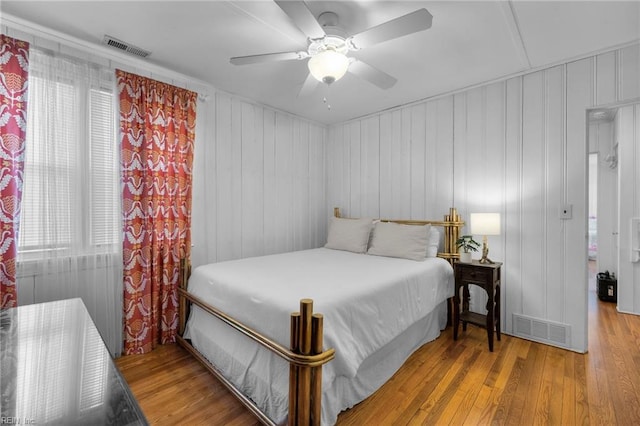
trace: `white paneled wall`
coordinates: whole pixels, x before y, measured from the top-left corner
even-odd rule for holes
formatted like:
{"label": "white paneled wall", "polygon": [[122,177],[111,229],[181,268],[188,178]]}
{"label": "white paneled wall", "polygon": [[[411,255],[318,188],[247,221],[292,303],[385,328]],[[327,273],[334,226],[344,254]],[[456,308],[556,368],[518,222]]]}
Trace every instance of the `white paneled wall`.
{"label": "white paneled wall", "polygon": [[323,126],[221,93],[216,93],[207,100],[199,102],[194,163],[194,178],[192,230],[192,261],[195,266],[206,263],[318,247],[325,243],[327,214],[325,198],[325,171],[324,167],[326,130]]}
{"label": "white paneled wall", "polygon": [[[564,272],[566,229],[570,221],[558,219],[558,210],[565,200],[565,167],[566,159],[564,153],[566,146],[564,130],[564,67],[560,66],[523,77],[523,86],[522,149],[523,157],[522,170],[523,184],[520,196],[523,225],[521,229],[522,246],[526,249],[522,261],[522,286],[521,313],[532,317],[564,322],[563,313],[565,294],[562,290],[565,279]],[[571,223],[580,222],[577,210]]]}
{"label": "white paneled wall", "polygon": [[451,113],[454,97],[446,97],[428,104],[422,104],[334,126],[330,130],[327,152],[327,183],[328,211],[334,206],[340,207],[345,215],[363,217],[410,218],[439,217],[447,212],[453,201],[453,123]]}
{"label": "white paneled wall", "polygon": [[[438,219],[454,205],[466,219],[471,212],[500,212],[503,219],[501,236],[489,237],[492,258],[503,261],[503,330],[513,333],[512,318],[513,313],[571,325],[571,348],[579,352],[587,349],[586,311],[587,301],[587,136],[586,108],[638,98],[640,94],[640,58],[638,44],[626,48],[539,71],[441,98],[399,108],[330,127],[327,149],[327,207],[341,206],[349,216]],[[557,210],[566,203],[573,207],[572,219],[560,219]]]}

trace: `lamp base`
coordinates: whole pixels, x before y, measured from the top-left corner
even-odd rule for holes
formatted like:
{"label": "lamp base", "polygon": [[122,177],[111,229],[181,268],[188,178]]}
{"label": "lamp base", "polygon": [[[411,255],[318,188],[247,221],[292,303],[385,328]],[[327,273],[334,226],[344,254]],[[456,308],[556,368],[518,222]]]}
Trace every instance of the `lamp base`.
{"label": "lamp base", "polygon": [[495,262],[488,258],[488,254],[489,250],[488,248],[487,237],[485,236],[484,235],[483,242],[482,256],[478,263],[482,264],[494,264]]}

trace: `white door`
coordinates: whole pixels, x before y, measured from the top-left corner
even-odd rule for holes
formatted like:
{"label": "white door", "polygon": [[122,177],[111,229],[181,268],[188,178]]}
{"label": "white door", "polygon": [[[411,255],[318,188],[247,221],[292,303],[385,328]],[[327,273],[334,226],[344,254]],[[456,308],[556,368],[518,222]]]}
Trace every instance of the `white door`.
{"label": "white door", "polygon": [[[618,155],[619,173],[618,178],[619,198],[619,223],[618,284],[618,310],[622,312],[640,314],[640,252],[636,251],[640,246],[640,105],[637,104],[623,107],[618,110],[615,121],[615,137],[618,143]],[[632,226],[635,217],[637,224]]]}

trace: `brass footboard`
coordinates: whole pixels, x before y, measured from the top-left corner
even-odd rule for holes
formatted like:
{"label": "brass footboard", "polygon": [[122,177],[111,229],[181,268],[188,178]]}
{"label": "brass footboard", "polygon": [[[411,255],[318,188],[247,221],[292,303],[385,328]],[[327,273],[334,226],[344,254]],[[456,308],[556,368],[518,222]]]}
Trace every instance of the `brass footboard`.
{"label": "brass footboard", "polygon": [[289,397],[289,407],[288,422],[290,426],[321,425],[322,366],[335,357],[335,349],[323,350],[323,318],[321,314],[313,314],[312,299],[301,299],[300,304],[300,311],[291,314],[290,349],[285,347],[245,325],[199,298],[188,293],[186,285],[190,272],[189,260],[182,259],[179,289],[179,334],[177,338],[178,343],[186,349],[229,389],[263,424],[276,426],[274,422],[258,407],[226,378],[201,354],[183,337],[190,306],[194,304],[282,358],[290,364]]}

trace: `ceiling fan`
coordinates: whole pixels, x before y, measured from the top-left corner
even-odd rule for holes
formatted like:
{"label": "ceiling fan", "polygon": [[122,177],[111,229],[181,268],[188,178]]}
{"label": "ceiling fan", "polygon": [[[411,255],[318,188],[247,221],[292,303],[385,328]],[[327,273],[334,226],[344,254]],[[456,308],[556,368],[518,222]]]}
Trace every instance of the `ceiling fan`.
{"label": "ceiling fan", "polygon": [[332,12],[324,12],[316,19],[303,1],[277,0],[275,2],[307,37],[308,45],[306,50],[294,52],[283,52],[234,57],[229,60],[233,65],[243,65],[274,61],[301,60],[308,59],[309,74],[303,85],[299,95],[303,95],[314,89],[318,81],[329,85],[343,77],[347,71],[383,89],[391,88],[397,81],[394,77],[356,58],[347,56],[348,51],[356,51],[379,43],[431,28],[432,15],[423,8],[373,27],[351,36],[347,35],[338,25],[338,16]]}

